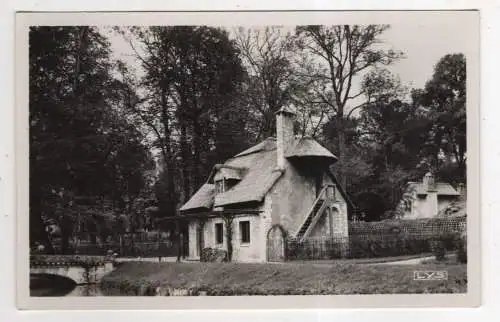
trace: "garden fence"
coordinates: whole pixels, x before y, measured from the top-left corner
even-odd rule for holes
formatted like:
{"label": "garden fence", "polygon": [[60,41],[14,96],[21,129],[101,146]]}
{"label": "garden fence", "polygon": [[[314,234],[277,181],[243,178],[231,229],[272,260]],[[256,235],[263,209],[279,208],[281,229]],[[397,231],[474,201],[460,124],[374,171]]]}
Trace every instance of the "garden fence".
{"label": "garden fence", "polygon": [[[73,254],[84,255],[103,256],[107,254],[111,251],[121,257],[177,257],[180,251],[182,258],[188,255],[188,242],[186,238],[181,244],[176,238],[171,238],[170,234],[154,232],[149,233],[130,233],[121,235],[113,239],[109,238],[104,242],[97,238],[93,240],[86,235],[79,236],[70,240],[69,247],[63,253],[60,240],[53,240],[52,244],[55,254],[64,254],[69,255]],[[33,252],[38,253],[34,248]]]}
{"label": "garden fence", "polygon": [[414,255],[429,253],[437,254],[457,250],[464,245],[466,238],[466,218],[450,218],[437,220],[391,221],[370,223],[364,222],[351,223],[348,237],[312,237],[301,240],[294,238],[286,238],[285,256],[286,260],[322,260],[344,258],[366,258]]}
{"label": "garden fence", "polygon": [[179,249],[178,243],[167,241],[161,242],[146,242],[124,243],[114,243],[92,244],[79,244],[72,247],[74,253],[88,255],[105,255],[109,250],[121,257],[175,257],[178,255]]}

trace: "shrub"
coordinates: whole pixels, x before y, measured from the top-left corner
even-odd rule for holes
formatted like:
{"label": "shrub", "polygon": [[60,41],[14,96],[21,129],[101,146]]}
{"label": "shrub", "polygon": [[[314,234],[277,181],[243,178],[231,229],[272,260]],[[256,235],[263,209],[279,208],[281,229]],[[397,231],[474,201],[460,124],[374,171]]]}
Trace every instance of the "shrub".
{"label": "shrub", "polygon": [[444,241],[442,239],[438,238],[431,240],[431,248],[436,260],[439,261],[441,261],[445,259],[446,250],[446,246]]}
{"label": "shrub", "polygon": [[457,261],[460,263],[467,263],[467,238],[465,234],[464,234],[458,238],[457,241],[456,249],[457,249],[456,253],[457,257]]}
{"label": "shrub", "polygon": [[227,261],[227,251],[221,249],[209,248],[204,248],[201,253],[200,260],[200,261],[205,262],[220,262]]}
{"label": "shrub", "polygon": [[286,250],[286,258],[290,260],[294,260],[299,259],[300,256],[299,255],[300,248],[298,245],[298,243],[292,240],[290,240],[287,245]]}

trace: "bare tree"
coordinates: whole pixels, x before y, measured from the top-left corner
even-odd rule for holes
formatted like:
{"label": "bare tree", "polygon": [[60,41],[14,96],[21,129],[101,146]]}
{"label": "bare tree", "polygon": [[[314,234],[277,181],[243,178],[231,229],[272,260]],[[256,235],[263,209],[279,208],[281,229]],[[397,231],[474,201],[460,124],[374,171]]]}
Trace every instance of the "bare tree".
{"label": "bare tree", "polygon": [[256,120],[253,131],[257,133],[257,140],[273,135],[275,130],[274,113],[290,101],[290,93],[294,86],[291,80],[293,72],[292,62],[294,41],[293,35],[285,32],[279,27],[270,26],[263,29],[246,29],[242,27],[235,31],[235,39],[243,63],[247,71],[246,92],[243,98],[246,104],[254,113]]}
{"label": "bare tree", "polygon": [[[374,25],[360,26],[356,25],[318,26],[301,26],[296,28],[296,34],[299,38],[298,45],[317,58],[319,62],[316,72],[309,76],[324,81],[325,86],[320,86],[316,92],[318,104],[323,104],[327,106],[329,116],[334,118],[338,132],[336,144],[337,148],[336,152],[340,158],[345,152],[345,140],[343,130],[344,121],[350,117],[354,111],[363,107],[367,103],[363,103],[348,108],[350,102],[363,97],[366,93],[361,89],[355,93],[355,78],[361,75],[368,69],[380,65],[388,65],[402,57],[402,53],[380,47],[380,36],[390,27],[386,25]],[[340,181],[345,182],[341,176]]]}

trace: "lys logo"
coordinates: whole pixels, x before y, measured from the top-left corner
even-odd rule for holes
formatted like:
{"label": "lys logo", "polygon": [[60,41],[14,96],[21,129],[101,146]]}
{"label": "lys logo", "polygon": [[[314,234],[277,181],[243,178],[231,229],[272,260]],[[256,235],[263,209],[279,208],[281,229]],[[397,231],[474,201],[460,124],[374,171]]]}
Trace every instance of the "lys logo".
{"label": "lys logo", "polygon": [[447,271],[414,271],[414,280],[447,280],[448,276]]}

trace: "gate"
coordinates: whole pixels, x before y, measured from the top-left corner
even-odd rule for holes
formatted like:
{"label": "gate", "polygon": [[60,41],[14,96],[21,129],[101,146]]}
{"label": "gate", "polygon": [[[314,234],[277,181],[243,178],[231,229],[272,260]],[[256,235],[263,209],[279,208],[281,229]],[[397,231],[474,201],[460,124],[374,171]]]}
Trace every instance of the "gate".
{"label": "gate", "polygon": [[271,262],[281,262],[286,260],[286,234],[284,229],[279,225],[275,225],[270,228],[267,234],[267,260]]}

